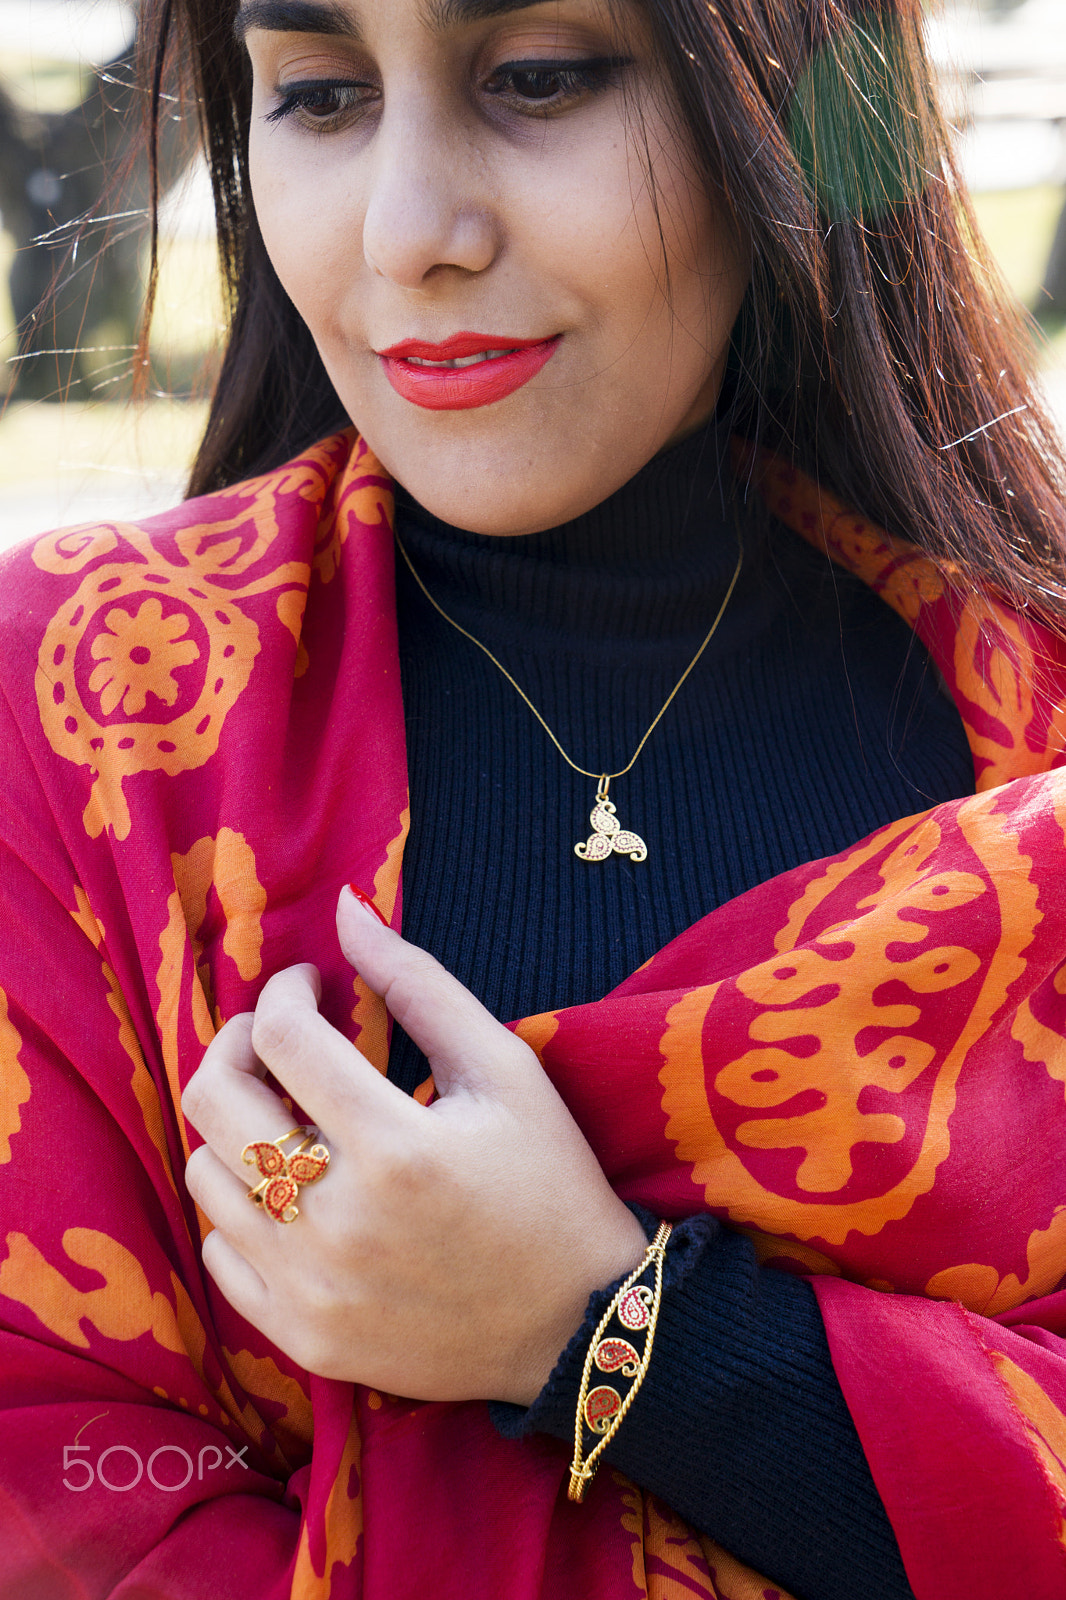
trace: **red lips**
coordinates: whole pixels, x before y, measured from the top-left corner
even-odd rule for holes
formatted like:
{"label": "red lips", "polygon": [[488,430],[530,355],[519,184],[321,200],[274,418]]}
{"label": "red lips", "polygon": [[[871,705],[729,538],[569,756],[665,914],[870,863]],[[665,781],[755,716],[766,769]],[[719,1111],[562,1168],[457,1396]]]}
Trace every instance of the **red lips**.
{"label": "red lips", "polygon": [[[515,392],[539,372],[556,351],[561,335],[544,340],[520,340],[508,336],[461,332],[436,345],[415,338],[403,341],[378,353],[389,382],[401,397],[423,408],[433,410],[463,410],[491,404]],[[479,355],[486,358],[465,367],[424,367],[417,363],[452,361]]]}

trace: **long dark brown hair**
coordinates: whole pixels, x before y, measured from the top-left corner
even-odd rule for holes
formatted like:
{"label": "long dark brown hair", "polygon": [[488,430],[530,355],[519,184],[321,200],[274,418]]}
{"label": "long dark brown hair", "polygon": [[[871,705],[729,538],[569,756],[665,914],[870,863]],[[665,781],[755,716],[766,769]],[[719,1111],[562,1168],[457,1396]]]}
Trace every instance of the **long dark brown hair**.
{"label": "long dark brown hair", "polygon": [[[734,333],[724,406],[736,431],[789,457],[870,517],[1066,630],[1066,539],[1063,450],[1032,386],[1032,334],[991,266],[955,165],[923,51],[918,0],[641,0],[709,189],[728,204],[752,246],[752,283]],[[221,267],[228,298],[229,335],[189,493],[204,493],[276,465],[347,420],[307,329],[272,271],[251,205],[247,158],[251,87],[247,58],[232,36],[237,0],[145,0],[141,32],[147,79],[158,90],[175,58],[188,66],[214,189]]]}

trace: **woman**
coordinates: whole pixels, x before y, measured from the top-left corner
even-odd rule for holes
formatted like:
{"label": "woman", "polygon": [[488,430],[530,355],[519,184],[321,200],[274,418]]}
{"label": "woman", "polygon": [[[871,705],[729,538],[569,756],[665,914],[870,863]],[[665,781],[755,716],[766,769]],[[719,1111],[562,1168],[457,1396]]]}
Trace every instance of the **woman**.
{"label": "woman", "polygon": [[5,1312],[5,1594],[772,1596],[1060,1594],[1066,1574],[1062,970],[1063,557],[1058,455],[1035,405],[1006,315],[995,311],[920,66],[916,8],[512,0],[167,3],[148,8],[157,112],[168,48],[194,62],[234,317],[190,502],[140,528],[107,525],[39,539],[7,567],[4,1014]]}

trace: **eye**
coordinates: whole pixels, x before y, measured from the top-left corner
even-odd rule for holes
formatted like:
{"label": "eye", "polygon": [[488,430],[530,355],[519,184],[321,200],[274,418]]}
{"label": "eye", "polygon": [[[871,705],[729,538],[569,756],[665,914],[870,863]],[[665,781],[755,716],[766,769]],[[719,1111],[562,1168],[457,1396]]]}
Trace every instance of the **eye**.
{"label": "eye", "polygon": [[614,57],[568,61],[536,60],[506,63],[495,69],[485,84],[488,93],[530,109],[547,110],[598,93],[615,85],[626,62]]}
{"label": "eye", "polygon": [[318,80],[288,85],[275,91],[280,97],[280,103],[266,115],[265,122],[277,124],[289,119],[316,133],[330,133],[348,125],[365,109],[377,92],[373,85],[349,80]]}

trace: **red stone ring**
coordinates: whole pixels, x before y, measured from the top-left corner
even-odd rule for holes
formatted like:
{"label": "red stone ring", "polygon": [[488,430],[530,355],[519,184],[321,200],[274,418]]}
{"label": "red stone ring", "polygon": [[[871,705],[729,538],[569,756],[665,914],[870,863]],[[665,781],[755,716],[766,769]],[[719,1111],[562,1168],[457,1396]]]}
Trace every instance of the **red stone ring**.
{"label": "red stone ring", "polygon": [[[242,1162],[257,1168],[262,1180],[249,1191],[249,1200],[263,1208],[277,1223],[291,1223],[300,1213],[295,1201],[300,1186],[317,1182],[328,1169],[331,1154],[321,1143],[313,1143],[317,1130],[304,1126],[298,1126],[276,1141],[253,1141],[242,1149]],[[283,1147],[295,1137],[300,1141],[292,1153],[287,1156]]]}

